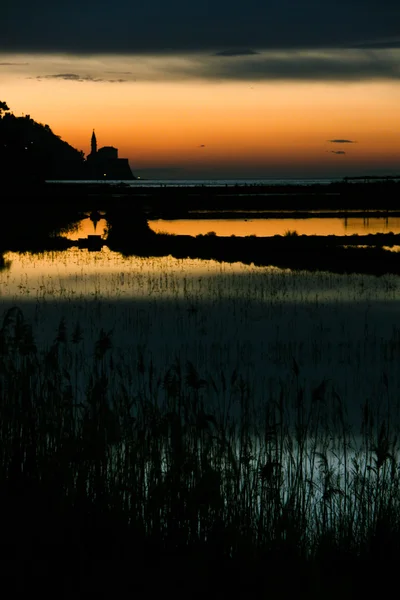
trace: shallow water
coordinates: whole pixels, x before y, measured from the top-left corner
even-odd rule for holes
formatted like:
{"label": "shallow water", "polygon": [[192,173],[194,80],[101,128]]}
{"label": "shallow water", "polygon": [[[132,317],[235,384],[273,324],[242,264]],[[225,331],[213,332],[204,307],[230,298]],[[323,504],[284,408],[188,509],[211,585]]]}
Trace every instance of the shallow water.
{"label": "shallow water", "polygon": [[80,238],[84,238],[90,235],[99,235],[105,238],[106,237],[107,225],[108,225],[106,219],[102,218],[97,221],[93,221],[88,217],[79,221],[74,228],[67,232],[62,234],[62,236],[68,239],[73,240],[77,240]]}
{"label": "shallow water", "polygon": [[[208,384],[198,391],[207,410],[222,414],[228,404],[232,417],[241,415],[241,395],[248,394],[259,419],[256,423],[262,428],[265,405],[283,400],[286,419],[294,414],[299,389],[303,390],[306,403],[313,400],[313,391],[325,381],[327,390],[318,400],[322,410],[334,411],[340,397],[347,411],[346,421],[352,425],[356,438],[359,433],[361,408],[367,400],[374,406],[381,405],[381,419],[389,405],[393,420],[400,416],[400,278],[396,276],[341,275],[329,273],[292,272],[288,270],[167,257],[155,258],[124,257],[104,247],[99,253],[75,248],[66,251],[37,254],[6,253],[8,268],[0,272],[0,328],[6,309],[18,305],[32,327],[39,354],[45,352],[54,344],[61,319],[65,319],[67,341],[60,351],[60,357],[66,356],[64,376],[76,395],[76,401],[85,400],[90,378],[98,367],[94,350],[102,328],[109,336],[112,345],[103,364],[108,376],[108,393],[111,400],[123,387],[131,399],[142,395],[162,405],[167,395],[162,382],[170,365],[180,363],[184,381],[189,361]],[[354,451],[346,447],[344,463],[343,448],[338,450],[332,437],[328,449],[317,447],[327,455],[327,463],[337,473],[336,487],[345,484],[344,470],[353,468]],[[310,513],[320,510],[324,484],[320,459],[315,462],[304,460],[304,477],[315,484],[310,501]],[[287,501],[285,484],[293,467],[284,453],[282,464],[285,474],[281,497]],[[260,441],[265,446],[265,435],[253,440],[253,454],[262,456]],[[78,343],[71,342],[72,334],[78,322],[84,338]],[[256,473],[262,462],[251,464]],[[315,450],[310,438],[310,454]]]}
{"label": "shallow water", "polygon": [[[54,341],[61,318],[65,318],[69,337],[78,321],[84,332],[84,341],[80,350],[87,358],[87,366],[81,375],[81,390],[86,389],[83,380],[93,361],[94,347],[101,328],[111,333],[114,361],[132,371],[131,392],[135,395],[141,383],[135,367],[141,355],[147,368],[151,362],[156,375],[162,379],[168,367],[178,360],[184,370],[189,360],[207,381],[213,380],[217,389],[221,389],[222,376],[228,381],[234,371],[246,382],[252,398],[258,406],[278,398],[282,389],[288,406],[293,406],[299,384],[308,398],[323,380],[329,381],[329,389],[341,397],[348,407],[350,416],[355,421],[365,400],[389,402],[395,412],[399,410],[400,388],[400,279],[395,276],[340,275],[327,273],[292,272],[288,270],[167,257],[155,258],[124,257],[105,248],[99,253],[74,248],[63,252],[50,252],[37,255],[8,253],[9,268],[0,272],[0,317],[11,306],[20,306],[32,326],[39,349],[49,348]],[[212,404],[220,402],[220,394],[207,387],[206,400]],[[298,379],[293,370],[293,359],[300,366]],[[160,399],[166,392],[159,388]]]}
{"label": "shallow water", "polygon": [[214,232],[218,236],[245,236],[254,235],[258,237],[265,237],[277,235],[284,235],[289,231],[296,231],[300,235],[364,235],[378,233],[400,233],[400,217],[362,219],[351,217],[347,219],[335,218],[323,218],[313,217],[305,219],[286,218],[222,219],[183,219],[171,220],[161,219],[148,221],[150,228],[157,233],[166,233],[178,235],[190,235],[194,236]]}
{"label": "shallow water", "polygon": [[[239,237],[254,235],[258,237],[267,237],[275,235],[284,235],[289,231],[296,231],[300,235],[364,235],[378,233],[400,233],[400,217],[378,218],[368,218],[350,217],[346,219],[329,217],[293,218],[257,218],[219,219],[181,219],[169,220],[165,219],[149,220],[149,227],[157,233],[166,233],[178,235],[204,235],[210,232],[214,232],[219,236],[229,236],[234,235]],[[76,227],[63,235],[69,239],[74,240],[91,235],[99,235],[106,239],[107,222],[105,217],[96,222],[87,217],[77,223]]]}

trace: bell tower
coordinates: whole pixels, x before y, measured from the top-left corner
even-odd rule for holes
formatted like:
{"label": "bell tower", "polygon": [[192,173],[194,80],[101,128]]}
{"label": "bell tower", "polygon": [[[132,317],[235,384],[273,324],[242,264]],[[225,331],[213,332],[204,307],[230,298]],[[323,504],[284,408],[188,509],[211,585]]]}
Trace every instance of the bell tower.
{"label": "bell tower", "polygon": [[91,141],[91,155],[96,155],[97,151],[97,141],[94,129],[92,134]]}

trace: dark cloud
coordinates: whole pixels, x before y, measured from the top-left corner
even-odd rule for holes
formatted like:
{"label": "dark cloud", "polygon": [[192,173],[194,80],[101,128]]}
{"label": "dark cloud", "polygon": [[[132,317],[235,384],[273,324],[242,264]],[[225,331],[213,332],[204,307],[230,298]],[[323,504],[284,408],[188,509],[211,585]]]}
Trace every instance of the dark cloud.
{"label": "dark cloud", "polygon": [[363,42],[359,42],[353,45],[353,47],[358,48],[367,49],[365,50],[372,49],[393,49],[400,48],[400,37],[398,36],[393,38],[369,40]]}
{"label": "dark cloud", "polygon": [[266,52],[258,56],[240,57],[230,60],[225,60],[221,57],[195,58],[183,65],[171,66],[169,70],[169,75],[179,77],[198,77],[211,79],[242,80],[309,80],[354,81],[378,79],[400,79],[399,58],[393,52],[381,51],[374,52],[357,49],[358,50],[347,50],[303,52],[299,51],[283,52]]}
{"label": "dark cloud", "polygon": [[54,74],[41,76],[37,76],[36,79],[40,80],[45,79],[54,79],[71,81],[82,82],[96,82],[102,83],[100,82],[115,83],[122,83],[126,81],[125,79],[110,79],[96,78],[89,75],[83,76],[78,74],[72,73],[60,73],[58,74]]}
{"label": "dark cloud", "polygon": [[245,50],[247,49],[242,50],[238,49],[239,50],[225,50],[218,52],[214,53],[214,56],[230,57],[243,56],[251,56],[260,54],[259,52],[249,49]]}
{"label": "dark cloud", "polygon": [[[377,80],[400,80],[400,51],[351,49],[353,50],[273,51],[237,56],[190,54],[185,57],[169,56],[122,57],[110,56],[95,64],[89,57],[71,57],[68,67],[64,57],[58,60],[54,57],[49,57],[48,63],[43,63],[42,72],[36,79],[60,79],[82,82],[105,82],[118,83],[140,81],[178,81],[196,79],[215,81],[248,81],[251,87],[258,81],[290,80],[351,82]],[[338,140],[327,140],[333,143],[356,143],[352,140]]]}
{"label": "dark cloud", "polygon": [[318,0],[248,0],[244,3],[238,0],[204,0],[200,3],[183,0],[150,0],[146,2],[134,2],[127,0],[84,0],[55,1],[51,0],[21,0],[9,3],[0,18],[0,52],[56,52],[78,54],[182,53],[200,51],[209,53],[246,48],[285,50],[289,49],[371,47],[390,45],[392,40],[399,37],[400,25],[400,8],[397,0],[337,0],[329,2]]}
{"label": "dark cloud", "polygon": [[328,140],[328,142],[333,143],[345,144],[346,143],[356,143],[355,141],[346,139],[331,139],[333,140]]}
{"label": "dark cloud", "polygon": [[342,155],[346,154],[346,152],[341,150],[337,151],[331,150],[333,151],[329,151],[332,153],[338,155]]}
{"label": "dark cloud", "polygon": [[37,79],[59,79],[71,81],[92,81],[95,79],[89,76],[83,76],[73,73],[59,73],[61,74],[56,74],[41,76],[37,76]]}

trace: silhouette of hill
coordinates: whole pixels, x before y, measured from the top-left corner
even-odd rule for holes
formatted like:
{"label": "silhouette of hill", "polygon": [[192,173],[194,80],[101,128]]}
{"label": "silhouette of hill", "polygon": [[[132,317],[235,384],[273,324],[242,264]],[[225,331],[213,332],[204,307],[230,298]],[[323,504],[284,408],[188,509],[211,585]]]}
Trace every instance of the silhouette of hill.
{"label": "silhouette of hill", "polygon": [[12,114],[5,102],[0,102],[0,169],[8,181],[23,182],[40,182],[46,179],[78,179],[83,177],[85,161],[83,152],[77,150],[51,131],[50,126],[38,123],[26,115],[22,117],[17,117]]}

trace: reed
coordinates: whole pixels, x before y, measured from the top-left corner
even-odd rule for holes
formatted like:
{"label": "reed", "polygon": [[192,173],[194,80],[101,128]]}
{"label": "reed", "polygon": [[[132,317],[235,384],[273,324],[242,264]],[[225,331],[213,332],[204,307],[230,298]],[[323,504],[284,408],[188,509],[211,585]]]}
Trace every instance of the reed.
{"label": "reed", "polygon": [[[108,561],[115,566],[129,557],[139,565],[159,565],[162,558],[169,565],[168,578],[173,575],[172,556],[192,571],[210,564],[225,577],[239,565],[252,581],[269,589],[283,590],[280,576],[287,571],[302,573],[304,590],[317,594],[331,585],[324,570],[332,561],[345,560],[353,567],[343,578],[355,577],[361,560],[381,566],[400,557],[400,500],[398,423],[385,395],[363,403],[360,431],[349,425],[345,405],[331,380],[306,389],[298,362],[292,357],[293,387],[281,385],[274,395],[266,393],[262,404],[254,401],[251,382],[235,370],[205,377],[194,363],[175,360],[162,371],[142,353],[135,362],[116,360],[112,331],[100,330],[90,358],[83,350],[84,339],[79,321],[71,330],[62,317],[52,342],[45,350],[38,347],[30,325],[18,307],[6,311],[0,330],[0,501],[3,542],[20,554],[20,547],[29,548],[44,561],[54,559],[54,552],[70,553],[66,564],[79,570]],[[384,379],[384,390],[388,391],[389,382]]]}

